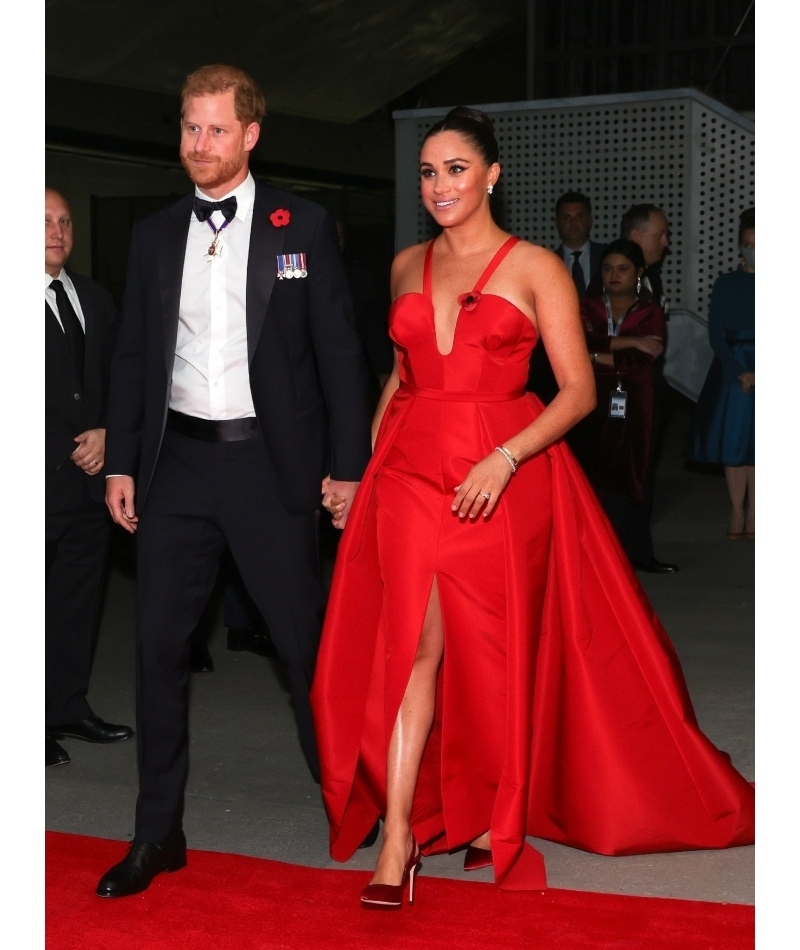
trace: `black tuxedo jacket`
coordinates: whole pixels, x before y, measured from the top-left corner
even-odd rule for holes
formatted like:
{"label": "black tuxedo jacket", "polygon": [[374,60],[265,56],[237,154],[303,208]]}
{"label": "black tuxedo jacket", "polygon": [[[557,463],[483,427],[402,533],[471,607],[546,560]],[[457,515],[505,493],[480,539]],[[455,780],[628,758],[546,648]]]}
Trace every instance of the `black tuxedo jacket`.
{"label": "black tuxedo jacket", "polygon": [[[359,481],[371,453],[366,365],[354,327],[352,308],[333,219],[323,208],[297,196],[256,183],[246,285],[246,312],[250,387],[264,444],[275,472],[280,500],[289,511],[300,513],[319,508],[322,477],[329,472],[336,479]],[[135,224],[133,231],[122,317],[112,369],[108,413],[106,472],[133,476],[137,483],[137,508],[142,511],[160,450],[166,422],[177,335],[183,266],[193,200],[191,195]],[[277,254],[306,253],[308,277],[277,280]],[[290,211],[290,224],[277,228],[269,218],[278,208]]]}
{"label": "black tuxedo jacket", "polygon": [[95,500],[103,501],[105,489],[103,473],[89,476],[83,472],[68,458],[77,447],[74,438],[85,430],[105,427],[105,411],[117,316],[116,308],[110,294],[93,280],[67,270],[78,295],[85,321],[85,364],[83,380],[79,378],[61,325],[50,306],[45,302],[46,418],[45,456],[46,464],[46,512],[54,513],[78,507],[84,496],[84,486]]}
{"label": "black tuxedo jacket", "polygon": [[[598,286],[598,281],[600,281],[600,268],[602,256],[605,246],[604,244],[590,240],[590,279],[587,285],[587,289],[584,296],[591,295],[594,287]],[[564,261],[564,247],[562,243],[554,250]],[[566,265],[571,273],[571,265]],[[601,284],[599,289],[603,290]]]}

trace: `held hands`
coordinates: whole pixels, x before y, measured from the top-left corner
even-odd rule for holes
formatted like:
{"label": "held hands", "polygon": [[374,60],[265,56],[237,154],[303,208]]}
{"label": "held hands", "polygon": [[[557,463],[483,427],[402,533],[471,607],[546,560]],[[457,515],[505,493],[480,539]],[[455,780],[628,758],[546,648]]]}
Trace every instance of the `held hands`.
{"label": "held hands", "polygon": [[483,507],[483,518],[488,517],[494,509],[503,490],[513,474],[511,467],[506,459],[496,450],[472,467],[462,483],[454,489],[455,493],[452,509],[462,519],[469,517],[474,520]]}
{"label": "held hands", "polygon": [[742,392],[746,394],[749,393],[754,386],[755,382],[755,376],[754,371],[745,371],[738,376],[737,378],[741,385]]}
{"label": "held hands", "polygon": [[322,481],[322,506],[331,513],[333,526],[340,530],[344,528],[359,483],[332,479],[327,475]]}
{"label": "held hands", "polygon": [[136,531],[138,520],[134,507],[135,484],[133,477],[120,475],[107,478],[106,483],[106,504],[114,522],[131,534]]}
{"label": "held hands", "polygon": [[105,439],[106,430],[102,427],[88,430],[76,436],[74,440],[79,445],[70,456],[71,460],[88,475],[95,475],[102,470],[104,463]]}

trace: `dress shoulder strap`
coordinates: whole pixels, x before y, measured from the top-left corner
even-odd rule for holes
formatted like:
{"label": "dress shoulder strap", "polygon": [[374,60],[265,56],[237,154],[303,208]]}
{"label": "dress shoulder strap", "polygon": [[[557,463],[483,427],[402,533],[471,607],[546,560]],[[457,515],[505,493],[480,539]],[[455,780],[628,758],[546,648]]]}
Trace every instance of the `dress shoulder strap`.
{"label": "dress shoulder strap", "polygon": [[429,244],[425,255],[423,273],[423,295],[432,300],[432,262],[433,250],[435,239],[432,239]]}
{"label": "dress shoulder strap", "polygon": [[473,292],[480,292],[508,253],[521,239],[513,235],[500,247],[480,277],[477,283],[473,289]]}

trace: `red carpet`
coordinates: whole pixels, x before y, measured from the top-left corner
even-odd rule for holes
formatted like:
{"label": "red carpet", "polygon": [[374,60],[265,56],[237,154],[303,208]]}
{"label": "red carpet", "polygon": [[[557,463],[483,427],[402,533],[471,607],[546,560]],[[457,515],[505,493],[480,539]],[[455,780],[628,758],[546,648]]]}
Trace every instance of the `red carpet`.
{"label": "red carpet", "polygon": [[454,947],[460,950],[499,950],[529,948],[548,950],[751,950],[754,943],[754,910],[750,906],[623,896],[551,889],[545,892],[503,893],[492,885],[425,877],[424,867],[418,880],[415,906],[396,912],[362,911],[357,896],[369,877],[368,872],[320,870],[230,854],[191,851],[187,868],[174,874],[160,874],[145,893],[115,901],[97,898],[93,892],[101,873],[125,854],[127,847],[123,842],[47,832],[47,950],[318,950],[322,948],[393,950]]}

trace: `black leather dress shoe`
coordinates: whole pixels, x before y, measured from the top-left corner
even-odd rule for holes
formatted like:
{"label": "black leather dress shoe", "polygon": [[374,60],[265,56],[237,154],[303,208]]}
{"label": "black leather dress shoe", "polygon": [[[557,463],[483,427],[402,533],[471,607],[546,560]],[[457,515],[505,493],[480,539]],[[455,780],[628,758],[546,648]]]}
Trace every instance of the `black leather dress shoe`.
{"label": "black leather dress shoe", "polygon": [[56,740],[50,736],[46,736],[46,767],[56,766],[66,764],[70,762],[70,757],[66,750],[58,744]]}
{"label": "black leather dress shoe", "polygon": [[213,660],[207,647],[192,645],[190,650],[189,663],[189,668],[190,672],[214,672],[214,667]]}
{"label": "black leather dress shoe", "polygon": [[277,656],[277,652],[268,634],[253,625],[244,629],[228,628],[227,643],[228,650],[236,652],[248,651],[257,655],[265,657],[272,657]]}
{"label": "black leather dress shoe", "polygon": [[186,866],[186,839],[182,831],[166,841],[159,843],[138,843],[134,840],[126,857],[107,871],[99,881],[96,891],[97,896],[110,898],[129,896],[145,890],[150,884],[156,875],[162,872],[174,872]]}
{"label": "black leather dress shoe", "polygon": [[633,561],[633,567],[637,570],[651,573],[662,574],[676,573],[680,570],[677,564],[661,562],[654,557],[647,560],[641,561]]}
{"label": "black leather dress shoe", "polygon": [[380,819],[378,819],[373,827],[359,846],[359,849],[365,849],[370,847],[375,844],[378,836],[380,825]]}
{"label": "black leather dress shoe", "polygon": [[92,715],[86,719],[76,722],[47,727],[47,735],[54,739],[62,739],[66,737],[75,738],[94,743],[110,743],[123,741],[132,737],[134,733],[130,727],[123,725],[116,725],[105,722],[96,715]]}

